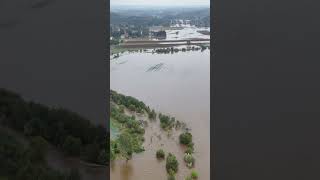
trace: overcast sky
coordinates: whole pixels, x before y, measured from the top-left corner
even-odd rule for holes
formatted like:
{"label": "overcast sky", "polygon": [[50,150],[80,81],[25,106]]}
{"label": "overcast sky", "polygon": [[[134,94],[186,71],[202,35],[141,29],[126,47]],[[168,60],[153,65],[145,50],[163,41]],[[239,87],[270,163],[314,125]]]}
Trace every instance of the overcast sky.
{"label": "overcast sky", "polygon": [[210,4],[210,0],[110,0],[110,2],[111,6],[118,5],[132,5],[139,6],[143,5],[162,6],[179,6],[183,5],[187,6],[196,5],[208,5]]}

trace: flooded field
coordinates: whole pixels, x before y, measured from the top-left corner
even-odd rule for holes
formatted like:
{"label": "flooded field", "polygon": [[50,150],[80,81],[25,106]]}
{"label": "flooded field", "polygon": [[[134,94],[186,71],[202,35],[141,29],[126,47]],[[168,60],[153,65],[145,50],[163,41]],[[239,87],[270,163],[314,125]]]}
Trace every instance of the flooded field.
{"label": "flooded field", "polygon": [[[194,156],[196,160],[194,169],[199,172],[199,179],[207,180],[210,179],[210,79],[210,50],[196,51],[180,52],[172,54],[153,54],[145,52],[140,52],[126,53],[119,57],[110,61],[110,73],[111,77],[110,84],[111,89],[115,90],[123,94],[132,96],[137,98],[157,111],[174,116],[178,120],[186,123],[193,135],[193,140],[195,144],[195,151]],[[178,138],[178,134],[173,133],[169,138],[160,128],[158,122],[148,124],[145,135],[146,140],[144,144],[146,151],[138,154],[134,154],[132,159],[127,163],[121,160],[117,160],[112,164],[110,169],[111,179],[118,180],[138,180],[142,179],[163,180],[167,179],[165,167],[165,161],[158,161],[155,157],[156,150],[161,147],[167,152],[171,152],[176,154],[179,164],[179,170],[175,179],[182,180],[191,172],[185,165],[183,161],[183,148],[179,145]]]}
{"label": "flooded field", "polygon": [[189,26],[184,26],[183,29],[177,30],[166,30],[167,35],[166,40],[181,40],[197,38],[206,39],[210,39],[210,35],[205,35],[199,32],[202,31],[210,31],[210,30],[209,26],[208,28],[203,27],[201,28],[193,26],[187,25]]}

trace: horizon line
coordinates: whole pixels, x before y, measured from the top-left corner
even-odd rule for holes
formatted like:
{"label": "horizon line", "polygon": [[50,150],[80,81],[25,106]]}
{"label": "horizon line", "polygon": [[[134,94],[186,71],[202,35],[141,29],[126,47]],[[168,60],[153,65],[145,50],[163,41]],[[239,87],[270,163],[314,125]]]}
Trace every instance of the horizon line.
{"label": "horizon line", "polygon": [[119,6],[134,7],[152,6],[153,7],[192,7],[196,6],[197,7],[202,6],[206,6],[210,7],[210,3],[208,4],[184,4],[168,5],[161,4],[157,5],[151,4],[110,4],[110,8],[112,6]]}

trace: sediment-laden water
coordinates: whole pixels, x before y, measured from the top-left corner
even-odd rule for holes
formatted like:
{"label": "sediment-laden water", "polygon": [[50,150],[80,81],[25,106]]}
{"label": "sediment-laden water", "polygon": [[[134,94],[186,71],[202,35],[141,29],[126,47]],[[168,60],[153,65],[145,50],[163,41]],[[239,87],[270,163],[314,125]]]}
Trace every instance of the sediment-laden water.
{"label": "sediment-laden water", "polygon": [[[123,94],[133,96],[144,102],[156,111],[176,117],[177,120],[185,122],[191,129],[195,146],[195,150],[194,157],[196,158],[195,169],[199,174],[199,179],[210,180],[210,49],[203,51],[195,51],[181,52],[170,54],[154,54],[142,52],[128,53],[110,61],[111,89],[115,90]],[[138,154],[134,154],[132,159],[127,163],[121,160],[117,160],[112,164],[110,169],[111,179],[118,180],[133,180],[142,179],[163,180],[167,178],[165,167],[165,161],[158,161],[155,157],[155,153],[157,149],[162,148],[167,152],[171,152],[175,154],[180,164],[176,179],[184,179],[191,171],[187,168],[183,162],[183,150],[179,144],[178,139],[178,134],[174,134],[168,138],[161,130],[158,123],[150,123],[145,134],[146,141],[144,144],[146,151]],[[156,71],[149,71],[156,66]],[[160,134],[161,139],[157,138]]]}

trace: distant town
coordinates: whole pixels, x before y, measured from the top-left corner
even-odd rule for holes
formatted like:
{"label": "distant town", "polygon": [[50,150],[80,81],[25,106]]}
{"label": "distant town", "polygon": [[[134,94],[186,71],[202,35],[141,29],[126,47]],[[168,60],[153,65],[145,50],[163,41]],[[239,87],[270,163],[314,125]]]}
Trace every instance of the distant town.
{"label": "distant town", "polygon": [[[148,13],[140,14],[139,16],[130,14],[124,10],[121,12],[111,12],[111,16],[110,37],[111,45],[116,45],[127,39],[166,39],[167,35],[166,30],[177,30],[181,29],[186,26],[205,27],[210,27],[210,16],[209,9],[193,9],[179,12],[163,11],[159,11],[158,15],[149,15]],[[210,34],[204,31],[199,33]]]}

